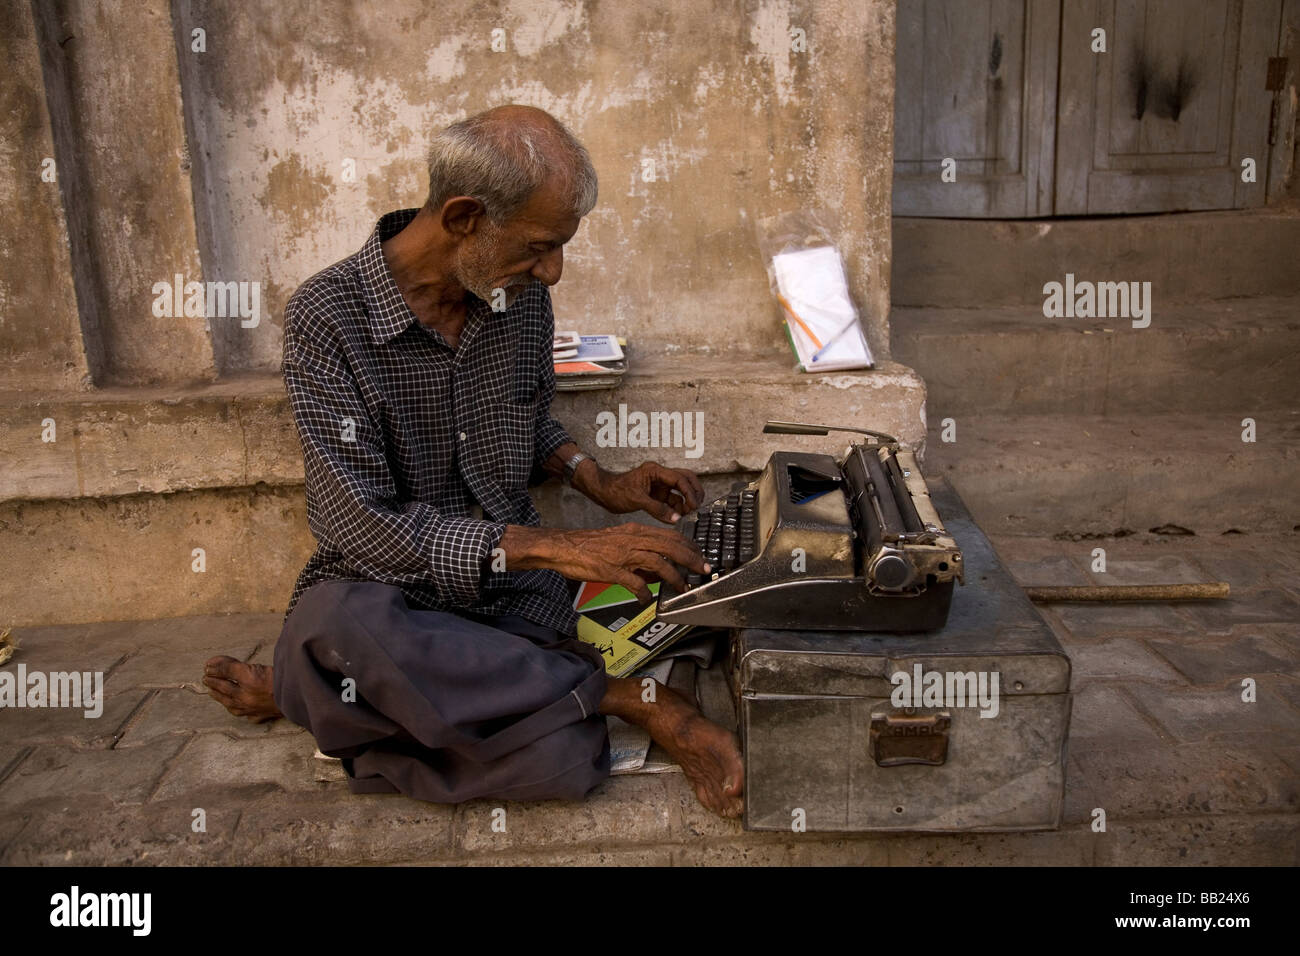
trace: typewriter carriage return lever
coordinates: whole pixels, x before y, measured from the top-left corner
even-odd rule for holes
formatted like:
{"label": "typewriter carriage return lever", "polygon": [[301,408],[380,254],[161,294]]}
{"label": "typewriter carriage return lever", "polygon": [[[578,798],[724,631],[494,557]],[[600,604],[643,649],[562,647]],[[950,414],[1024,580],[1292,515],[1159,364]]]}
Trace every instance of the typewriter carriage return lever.
{"label": "typewriter carriage return lever", "polygon": [[856,427],[772,421],[768,420],[763,429],[764,434],[821,435],[826,435],[831,431],[839,431],[859,433],[874,437],[883,442],[896,445],[900,444],[896,438],[886,433]]}
{"label": "typewriter carriage return lever", "polygon": [[834,430],[864,434],[875,441],[851,444],[839,460],[828,455],[775,451],[756,481],[684,518],[678,530],[700,547],[714,571],[707,581],[698,575],[687,575],[688,590],[679,594],[661,584],[657,615],[666,621],[714,626],[876,631],[920,631],[936,629],[946,621],[954,581],[963,582],[962,553],[941,522],[912,452],[888,434],[855,427],[769,421],[762,430],[769,434],[825,435]]}

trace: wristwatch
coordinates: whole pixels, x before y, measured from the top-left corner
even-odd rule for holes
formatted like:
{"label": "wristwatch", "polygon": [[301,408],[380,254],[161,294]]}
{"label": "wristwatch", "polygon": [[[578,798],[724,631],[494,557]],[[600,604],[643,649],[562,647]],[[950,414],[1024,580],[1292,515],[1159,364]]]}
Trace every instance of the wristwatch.
{"label": "wristwatch", "polygon": [[565,483],[571,486],[577,469],[583,461],[590,460],[590,457],[584,453],[578,452],[565,463],[563,471],[563,479]]}

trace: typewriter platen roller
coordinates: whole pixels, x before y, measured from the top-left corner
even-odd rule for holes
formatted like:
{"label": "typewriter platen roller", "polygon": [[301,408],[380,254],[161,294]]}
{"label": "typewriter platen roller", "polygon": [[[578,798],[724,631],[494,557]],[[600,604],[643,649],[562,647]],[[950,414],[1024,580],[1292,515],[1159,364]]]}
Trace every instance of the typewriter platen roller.
{"label": "typewriter platen roller", "polygon": [[[888,436],[865,431],[877,441],[851,444],[841,458],[798,452],[774,452],[756,482],[685,517],[678,529],[700,547],[712,569],[710,576],[687,575],[688,590],[679,594],[662,585],[656,616],[666,621],[723,627],[786,628],[873,631],[921,631],[939,628],[946,622],[954,581],[963,582],[962,554],[936,512],[913,453]],[[768,423],[768,432],[824,434],[831,430],[866,431],[789,423]]]}

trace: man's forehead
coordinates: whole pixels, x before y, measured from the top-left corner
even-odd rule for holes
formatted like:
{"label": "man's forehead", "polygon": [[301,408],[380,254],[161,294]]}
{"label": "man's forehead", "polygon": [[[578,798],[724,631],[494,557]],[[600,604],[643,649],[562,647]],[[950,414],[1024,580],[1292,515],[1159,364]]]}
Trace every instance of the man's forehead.
{"label": "man's forehead", "polygon": [[567,193],[551,180],[537,189],[514,218],[516,223],[530,232],[546,232],[548,238],[562,240],[572,236],[581,221],[573,212]]}

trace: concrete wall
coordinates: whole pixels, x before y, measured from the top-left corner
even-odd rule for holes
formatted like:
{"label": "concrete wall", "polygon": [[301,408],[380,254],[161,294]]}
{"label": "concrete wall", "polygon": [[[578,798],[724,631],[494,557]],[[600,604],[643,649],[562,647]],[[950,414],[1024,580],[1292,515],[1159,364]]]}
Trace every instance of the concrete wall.
{"label": "concrete wall", "polygon": [[0,0],[0,61],[8,66],[9,75],[0,86],[0,205],[8,224],[0,232],[0,379],[5,390],[80,388],[89,385],[90,378],[82,343],[53,138],[35,26],[26,5],[14,0]]}
{"label": "concrete wall", "polygon": [[[554,295],[560,324],[624,334],[643,346],[762,353],[786,349],[751,225],[754,217],[820,203],[838,210],[850,276],[873,348],[883,357],[887,348],[894,4],[888,0],[721,0],[627,3],[592,0],[512,0],[432,5],[414,0],[365,5],[337,0],[256,0],[238,5],[181,0],[173,16],[198,178],[195,185],[205,266],[210,278],[261,281],[266,319],[255,329],[213,321],[214,347],[222,370],[275,368],[279,361],[282,306],[299,282],[360,246],[380,213],[425,199],[424,142],[433,130],[476,111],[508,101],[536,105],[556,114],[588,145],[601,179],[600,203],[566,250],[566,271]],[[792,51],[792,28],[805,31],[807,50]],[[206,52],[192,52],[195,29],[205,30]],[[646,160],[654,162],[655,182],[642,178]],[[355,182],[345,179],[345,161],[355,163]]]}
{"label": "concrete wall", "polygon": [[32,5],[46,73],[46,100],[54,117],[54,140],[69,220],[73,271],[96,384],[180,384],[213,379],[216,373],[204,318],[155,314],[155,283],[166,281],[200,282],[204,279],[197,242],[180,85],[169,9],[157,0],[143,4],[129,0],[52,0]]}

